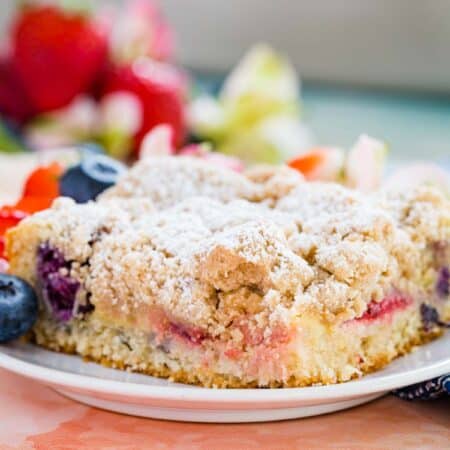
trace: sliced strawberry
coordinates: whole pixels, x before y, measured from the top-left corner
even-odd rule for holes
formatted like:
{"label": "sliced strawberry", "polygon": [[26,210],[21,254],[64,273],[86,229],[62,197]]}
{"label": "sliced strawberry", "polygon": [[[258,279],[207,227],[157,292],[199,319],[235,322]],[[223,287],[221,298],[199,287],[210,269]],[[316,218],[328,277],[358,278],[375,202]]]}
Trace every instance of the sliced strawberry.
{"label": "sliced strawberry", "polygon": [[38,197],[28,196],[21,199],[13,206],[7,205],[0,207],[0,267],[3,259],[6,259],[4,252],[5,245],[4,240],[4,236],[7,230],[17,225],[22,220],[32,214],[50,207],[55,197]]}
{"label": "sliced strawberry", "polygon": [[29,215],[27,212],[18,209],[14,206],[4,206],[0,208],[0,236],[3,236],[8,229],[18,224],[21,220]]}
{"label": "sliced strawberry", "polygon": [[27,179],[24,186],[23,195],[25,197],[40,197],[51,198],[53,199],[59,196],[59,179],[63,172],[63,168],[61,164],[54,162],[46,166],[39,167],[32,172]]}
{"label": "sliced strawberry", "polygon": [[65,106],[77,95],[91,88],[106,64],[107,50],[107,40],[102,28],[86,14],[63,10],[51,5],[29,5],[21,9],[12,28],[12,62],[22,84],[36,111],[41,112],[49,111]]}
{"label": "sliced strawberry", "polygon": [[58,180],[63,170],[62,166],[58,163],[53,163],[47,166],[43,166],[38,168],[31,173],[26,182],[24,188],[23,197],[14,205],[5,205],[0,208],[0,258],[5,258],[4,251],[4,236],[7,230],[17,225],[23,219],[33,213],[49,208],[56,197],[59,196],[59,185]]}
{"label": "sliced strawberry", "polygon": [[16,204],[15,207],[17,210],[27,214],[32,214],[41,211],[50,207],[56,197],[50,196],[29,196],[21,198]]}
{"label": "sliced strawberry", "polygon": [[300,156],[292,160],[288,164],[289,166],[301,172],[305,175],[310,173],[318,167],[323,161],[324,157],[323,153],[316,150],[312,150],[306,154]]}

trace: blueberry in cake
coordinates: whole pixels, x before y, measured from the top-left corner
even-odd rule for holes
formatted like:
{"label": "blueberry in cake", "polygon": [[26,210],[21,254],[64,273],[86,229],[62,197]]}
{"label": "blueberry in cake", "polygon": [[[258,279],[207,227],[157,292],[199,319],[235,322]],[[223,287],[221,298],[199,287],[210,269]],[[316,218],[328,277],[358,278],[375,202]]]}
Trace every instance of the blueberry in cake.
{"label": "blueberry in cake", "polygon": [[10,272],[30,282],[38,294],[41,312],[30,337],[38,344],[57,351],[72,352],[113,367],[141,372],[183,382],[218,387],[285,387],[342,382],[377,369],[421,343],[440,335],[450,316],[449,285],[450,247],[450,201],[431,187],[420,187],[406,192],[391,190],[367,196],[335,184],[305,182],[296,171],[286,168],[257,167],[243,175],[190,158],[156,157],[140,161],[94,201],[79,205],[67,198],[57,199],[51,208],[24,220],[7,234],[7,250],[10,260]]}

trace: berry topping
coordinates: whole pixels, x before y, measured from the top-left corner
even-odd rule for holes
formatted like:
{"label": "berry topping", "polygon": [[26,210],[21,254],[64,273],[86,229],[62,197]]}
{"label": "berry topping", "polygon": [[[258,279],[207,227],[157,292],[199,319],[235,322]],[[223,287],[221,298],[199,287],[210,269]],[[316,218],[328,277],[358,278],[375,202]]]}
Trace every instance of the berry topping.
{"label": "berry topping", "polygon": [[116,183],[117,179],[125,170],[125,166],[119,162],[102,154],[86,153],[81,163],[69,169],[60,179],[60,189],[61,195],[72,198],[79,203],[84,203],[95,198],[102,192]]}
{"label": "berry topping", "polygon": [[0,342],[6,342],[17,338],[26,333],[32,326],[37,318],[38,310],[38,304],[36,294],[30,285],[23,280],[17,277],[0,273]]}
{"label": "berry topping", "polygon": [[75,303],[76,295],[80,286],[79,282],[69,276],[70,262],[66,261],[62,253],[58,250],[46,243],[39,246],[37,268],[38,277],[42,290],[43,298],[49,308],[52,312],[55,318],[61,321],[69,321],[72,317]]}

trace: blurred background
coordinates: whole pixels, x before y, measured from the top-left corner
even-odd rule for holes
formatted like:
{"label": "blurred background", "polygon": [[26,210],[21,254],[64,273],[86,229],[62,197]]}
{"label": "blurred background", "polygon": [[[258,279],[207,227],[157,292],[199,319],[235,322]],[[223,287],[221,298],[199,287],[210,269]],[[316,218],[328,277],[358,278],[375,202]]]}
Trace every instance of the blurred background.
{"label": "blurred background", "polygon": [[303,79],[303,97],[306,119],[324,143],[349,146],[361,131],[386,139],[397,153],[414,157],[426,157],[450,154],[450,5],[448,0],[399,0],[394,2],[389,0],[291,1],[230,0],[226,1],[190,0],[188,4],[179,0],[165,0],[160,3],[178,34],[178,55],[181,62],[195,69],[217,74],[232,67],[248,47],[259,41],[268,42],[291,58]]}
{"label": "blurred background", "polygon": [[[200,81],[215,86],[238,61],[247,49],[257,42],[266,42],[290,58],[302,78],[303,117],[322,143],[348,147],[362,131],[380,137],[388,142],[395,156],[419,158],[444,156],[450,153],[450,6],[448,0],[398,0],[394,2],[387,0],[298,1],[284,0],[271,1],[251,0],[160,0],[160,7],[176,34],[176,59],[193,72]],[[0,22],[3,33],[17,2],[13,0],[2,0]],[[124,3],[119,0],[108,2],[92,1],[94,5]]]}

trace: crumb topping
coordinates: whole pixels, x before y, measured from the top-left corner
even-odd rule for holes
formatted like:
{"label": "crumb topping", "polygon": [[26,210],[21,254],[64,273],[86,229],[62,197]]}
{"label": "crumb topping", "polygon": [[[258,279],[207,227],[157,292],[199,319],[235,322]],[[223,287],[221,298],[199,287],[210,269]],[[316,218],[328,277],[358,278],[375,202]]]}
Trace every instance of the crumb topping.
{"label": "crumb topping", "polygon": [[106,321],[125,321],[138,326],[148,320],[151,311],[164,310],[179,323],[193,323],[210,335],[237,340],[243,339],[243,331],[235,325],[245,318],[251,328],[267,330],[278,324],[288,325],[304,314],[318,314],[326,321],[345,321],[361,315],[371,301],[381,300],[383,293],[395,286],[409,287],[410,278],[419,277],[420,249],[433,242],[450,240],[449,201],[432,188],[421,188],[406,193],[393,191],[367,196],[334,184],[306,182],[291,169],[260,168],[244,174],[239,174],[194,158],[147,158],[138,163],[95,203],[78,205],[67,199],[58,199],[50,209],[25,220],[12,232],[8,242],[8,252],[18,256],[12,265],[19,266],[24,244],[29,254],[39,242],[48,241],[73,262],[72,271],[90,297],[96,315]]}

